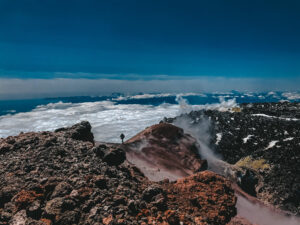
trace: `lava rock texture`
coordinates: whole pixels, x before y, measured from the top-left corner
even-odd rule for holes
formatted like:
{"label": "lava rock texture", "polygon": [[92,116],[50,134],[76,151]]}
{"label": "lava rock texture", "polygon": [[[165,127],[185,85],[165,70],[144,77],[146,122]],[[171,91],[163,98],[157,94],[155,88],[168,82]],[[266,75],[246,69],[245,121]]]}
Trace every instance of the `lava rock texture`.
{"label": "lava rock texture", "polygon": [[236,108],[223,112],[216,110],[208,110],[194,111],[176,118],[165,120],[168,122],[174,122],[178,119],[187,118],[191,120],[196,127],[202,124],[203,119],[210,122],[209,132],[211,137],[210,142],[210,148],[220,155],[226,161],[239,167],[240,169],[237,175],[241,186],[245,191],[257,197],[266,203],[271,204],[298,215],[300,214],[300,169],[299,165],[300,159],[300,103],[295,103],[283,102],[281,103],[269,103],[241,104],[239,108]]}
{"label": "lava rock texture", "polygon": [[55,224],[226,224],[236,213],[236,199],[228,181],[224,178],[211,172],[201,172],[186,178],[171,183],[167,180],[156,183],[148,180],[139,169],[128,162],[122,146],[100,145],[95,145],[91,131],[91,125],[87,122],[83,122],[68,128],[59,129],[54,132],[24,133],[17,136],[0,139],[0,224],[32,224],[46,225]]}
{"label": "lava rock texture", "polygon": [[160,123],[147,128],[129,140],[123,145],[126,152],[128,161],[136,165],[150,180],[159,181],[164,179],[175,180],[179,178],[194,174],[194,173],[207,169],[207,161],[201,159],[198,150],[200,147],[195,139],[188,134],[184,133],[183,129],[180,128],[168,123]]}

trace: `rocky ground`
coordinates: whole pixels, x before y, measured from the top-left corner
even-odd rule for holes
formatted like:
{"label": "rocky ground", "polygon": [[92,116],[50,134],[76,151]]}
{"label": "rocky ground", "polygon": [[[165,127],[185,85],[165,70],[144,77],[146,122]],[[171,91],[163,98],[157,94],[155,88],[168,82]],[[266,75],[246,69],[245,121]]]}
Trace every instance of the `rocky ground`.
{"label": "rocky ground", "polygon": [[299,165],[300,159],[300,103],[293,103],[285,102],[283,103],[269,103],[243,104],[236,108],[230,109],[230,111],[221,112],[216,110],[194,111],[187,115],[183,115],[174,119],[168,119],[165,121],[176,123],[177,120],[187,118],[192,121],[194,127],[203,126],[203,120],[208,121],[210,125],[207,131],[210,137],[209,146],[216,153],[220,155],[222,159],[240,169],[236,175],[239,181],[240,186],[247,192],[261,200],[267,203],[299,215],[300,213],[300,169]]}
{"label": "rocky ground", "polygon": [[22,133],[17,136],[0,140],[0,224],[32,224],[48,225],[53,224],[188,224],[227,224],[236,214],[236,198],[229,182],[223,177],[208,171],[200,172],[173,182],[166,180],[159,182],[149,181],[140,170],[127,161],[125,151],[122,146],[101,144],[95,146],[89,122],[82,122],[71,127],[59,129],[54,132]]}

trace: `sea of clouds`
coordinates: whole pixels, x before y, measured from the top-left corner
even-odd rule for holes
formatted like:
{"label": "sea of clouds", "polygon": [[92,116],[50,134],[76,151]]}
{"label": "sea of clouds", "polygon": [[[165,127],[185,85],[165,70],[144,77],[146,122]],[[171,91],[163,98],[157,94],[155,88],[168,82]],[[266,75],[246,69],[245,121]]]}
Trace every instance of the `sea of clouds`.
{"label": "sea of clouds", "polygon": [[185,99],[179,94],[176,99],[179,104],[170,104],[164,103],[157,106],[137,104],[117,104],[111,101],[86,102],[82,103],[65,103],[61,102],[38,106],[31,111],[22,113],[12,114],[8,114],[0,117],[0,137],[5,137],[13,135],[17,135],[21,132],[40,131],[52,131],[58,128],[70,126],[81,121],[86,120],[90,122],[92,126],[92,130],[97,141],[114,142],[120,142],[119,134],[124,133],[126,139],[130,138],[147,127],[160,122],[165,117],[174,117],[183,113],[187,113],[193,110],[197,110],[207,108],[214,109],[225,110],[236,105],[235,100],[230,100],[226,101],[222,98],[220,103],[201,105],[189,105]]}
{"label": "sea of clouds", "polygon": [[12,135],[16,135],[21,132],[38,131],[52,131],[58,128],[70,126],[81,121],[86,120],[90,122],[92,126],[92,130],[97,141],[116,142],[120,141],[119,137],[121,133],[125,134],[127,138],[134,136],[138,132],[153,124],[157,123],[165,116],[176,116],[179,108],[178,105],[163,104],[158,106],[140,105],[131,104],[125,105],[117,105],[109,101],[102,101],[100,102],[74,103],[58,103],[39,106],[30,112],[20,113],[13,115],[7,115],[0,117],[0,137],[6,137]]}
{"label": "sea of clouds", "polygon": [[[272,96],[271,100],[300,100],[300,92],[282,92],[284,93],[271,92],[262,94],[246,93],[230,93],[215,94],[210,97],[219,99],[219,103],[206,104],[202,105],[190,105],[186,98],[195,96],[208,97],[204,94],[195,93],[175,94],[166,93],[158,94],[141,94],[137,95],[113,97],[105,101],[99,101],[74,103],[64,101],[40,105],[27,112],[6,114],[0,117],[0,137],[5,137],[13,135],[17,135],[21,132],[40,131],[52,131],[58,128],[70,126],[81,121],[86,120],[90,122],[96,141],[113,142],[121,142],[119,137],[121,133],[125,133],[125,140],[133,136],[147,127],[160,122],[165,117],[174,117],[183,113],[187,113],[193,110],[208,109],[216,109],[224,111],[237,105],[236,100],[240,102],[244,98],[248,97],[250,101]],[[147,104],[137,101],[130,104],[126,100],[155,99],[159,98],[163,99],[170,96],[176,96],[176,104],[163,103],[158,105]]]}

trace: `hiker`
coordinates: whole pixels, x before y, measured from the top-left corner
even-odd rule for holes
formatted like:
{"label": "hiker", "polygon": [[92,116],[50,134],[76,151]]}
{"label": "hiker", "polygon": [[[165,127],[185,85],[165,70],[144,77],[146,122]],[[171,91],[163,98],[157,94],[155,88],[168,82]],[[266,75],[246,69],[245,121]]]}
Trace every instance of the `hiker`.
{"label": "hiker", "polygon": [[122,141],[122,145],[124,142],[123,141],[125,137],[125,136],[122,132],[120,136],[120,137]]}

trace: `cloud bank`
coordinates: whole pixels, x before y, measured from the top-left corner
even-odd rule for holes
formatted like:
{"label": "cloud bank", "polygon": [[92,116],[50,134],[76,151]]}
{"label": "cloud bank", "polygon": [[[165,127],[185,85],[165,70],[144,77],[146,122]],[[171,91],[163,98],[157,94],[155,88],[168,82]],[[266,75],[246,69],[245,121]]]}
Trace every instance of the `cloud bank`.
{"label": "cloud bank", "polygon": [[132,104],[128,105],[125,104],[117,105],[109,101],[102,101],[100,102],[72,103],[51,103],[46,105],[42,105],[29,112],[0,116],[0,137],[6,137],[12,135],[17,135],[21,132],[38,131],[42,131],[47,130],[52,131],[58,128],[63,127],[70,126],[81,121],[86,120],[90,122],[93,128],[93,131],[96,141],[116,142],[120,142],[119,134],[124,133],[127,139],[133,136],[146,128],[146,127],[157,123],[165,117],[173,117],[179,114],[179,105],[164,104],[156,106]]}
{"label": "cloud bank", "polygon": [[80,95],[100,95],[109,94],[115,92],[121,92],[127,94],[131,94],[141,92],[147,93],[156,92],[162,93],[171,92],[183,93],[186,92],[203,92],[226,91],[234,90],[243,91],[298,91],[299,89],[300,77],[293,80],[287,79],[250,78],[236,78],[214,77],[199,77],[195,78],[191,77],[170,77],[167,79],[143,80],[129,80],[107,79],[70,79],[66,78],[48,79],[14,79],[4,78],[0,79],[0,99],[13,99],[30,98],[53,97],[58,97]]}
{"label": "cloud bank", "polygon": [[52,131],[58,128],[63,127],[70,126],[83,120],[88,120],[92,125],[95,138],[96,141],[116,142],[120,142],[119,134],[124,133],[127,139],[135,135],[147,127],[160,122],[165,117],[174,117],[179,115],[183,112],[188,112],[192,110],[207,109],[224,109],[225,106],[231,107],[229,99],[227,102],[222,102],[218,104],[194,105],[190,106],[179,101],[180,104],[169,104],[165,103],[157,106],[136,104],[119,104],[109,101],[90,102],[78,103],[65,103],[61,102],[44,105],[40,105],[31,111],[23,113],[18,113],[13,115],[9,114],[0,117],[0,138],[12,135],[17,135],[21,132],[40,131],[48,130]]}

